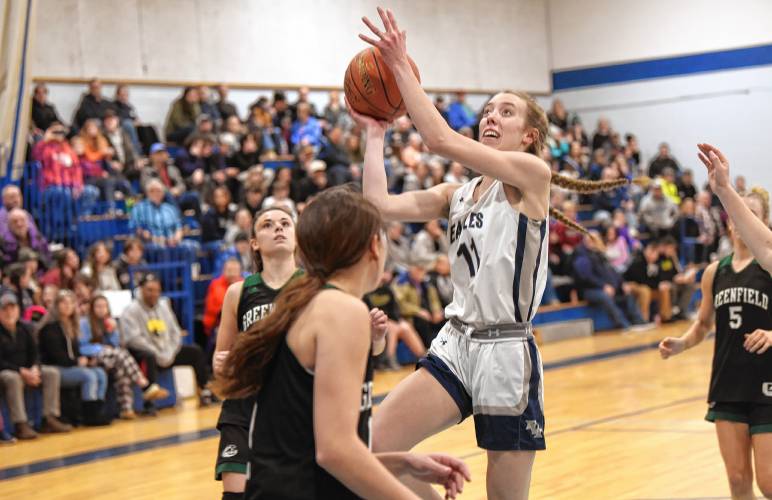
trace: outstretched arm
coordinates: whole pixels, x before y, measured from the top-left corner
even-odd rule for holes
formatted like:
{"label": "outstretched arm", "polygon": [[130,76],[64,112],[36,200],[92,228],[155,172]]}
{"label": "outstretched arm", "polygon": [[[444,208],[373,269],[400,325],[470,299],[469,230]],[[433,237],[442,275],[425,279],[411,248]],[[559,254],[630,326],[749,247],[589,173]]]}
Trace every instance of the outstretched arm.
{"label": "outstretched arm", "polygon": [[423,222],[439,218],[448,218],[450,198],[459,185],[444,183],[425,190],[412,191],[397,195],[389,195],[387,188],[387,181],[384,165],[384,146],[385,134],[388,124],[357,113],[349,104],[348,109],[351,116],[359,125],[366,129],[365,162],[363,177],[363,190],[365,197],[378,207],[384,219],[395,221]]}
{"label": "outstretched arm", "polygon": [[526,196],[535,195],[537,199],[546,198],[550,184],[551,171],[545,162],[536,156],[525,152],[500,151],[463,136],[450,128],[421,87],[408,61],[406,47],[406,31],[400,31],[392,12],[379,8],[378,11],[386,31],[382,31],[366,18],[362,19],[379,40],[360,34],[361,39],[379,49],[385,62],[393,73],[410,116],[429,149],[440,155],[463,164],[483,175],[490,176],[518,189]]}
{"label": "outstretched arm", "polygon": [[767,271],[772,272],[772,230],[750,210],[732,186],[729,180],[729,162],[719,149],[709,144],[698,144],[699,151],[698,156],[708,170],[711,189],[719,198],[738,231],[741,238],[757,260]]}

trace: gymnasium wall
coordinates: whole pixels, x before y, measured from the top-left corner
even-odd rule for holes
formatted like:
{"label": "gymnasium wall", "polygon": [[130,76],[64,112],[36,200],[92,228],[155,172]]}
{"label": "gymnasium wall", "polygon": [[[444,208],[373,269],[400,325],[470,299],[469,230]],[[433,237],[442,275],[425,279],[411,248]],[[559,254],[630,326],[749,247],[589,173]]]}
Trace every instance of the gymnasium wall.
{"label": "gymnasium wall", "polygon": [[767,122],[772,111],[772,3],[764,0],[740,0],[729,2],[713,0],[647,1],[591,0],[580,2],[568,0],[549,0],[549,24],[554,95],[562,99],[569,109],[577,110],[588,129],[593,130],[599,116],[608,117],[616,130],[637,133],[646,159],[655,154],[659,142],[665,140],[670,143],[676,157],[686,166],[693,167],[700,181],[707,179],[696,158],[695,143],[708,140],[722,147],[732,161],[734,174],[743,174],[753,183],[772,187],[772,168],[765,139]]}
{"label": "gymnasium wall", "polygon": [[[144,0],[38,0],[37,42],[32,61],[34,75],[88,78],[94,75],[133,79],[246,82],[320,86],[340,86],[346,66],[353,55],[367,45],[356,37],[364,28],[360,16],[377,17],[378,0]],[[430,87],[492,89],[513,86],[539,92],[549,92],[549,71],[545,3],[540,0],[491,0],[481,9],[475,0],[397,0],[388,2],[408,33],[408,49],[425,74],[424,83]]]}

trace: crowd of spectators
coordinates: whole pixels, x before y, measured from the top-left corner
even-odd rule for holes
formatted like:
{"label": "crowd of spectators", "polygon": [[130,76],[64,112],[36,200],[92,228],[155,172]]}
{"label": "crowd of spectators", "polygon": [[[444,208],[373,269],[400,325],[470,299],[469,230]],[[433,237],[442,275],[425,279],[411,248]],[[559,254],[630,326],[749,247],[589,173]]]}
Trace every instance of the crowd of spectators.
{"label": "crowd of spectators", "polygon": [[[170,106],[161,141],[131,104],[128,86],[118,84],[113,100],[103,96],[100,80],[91,81],[69,125],[61,118],[43,83],[34,88],[29,159],[39,162],[42,191],[76,199],[83,214],[98,202],[112,204],[123,200],[132,234],[117,255],[111,242],[97,242],[81,257],[73,250],[48,243],[34,216],[25,210],[20,189],[13,185],[4,186],[0,211],[0,257],[3,285],[0,295],[0,380],[17,438],[36,438],[24,410],[24,387],[43,387],[43,431],[64,432],[71,427],[60,420],[59,388],[79,387],[84,423],[95,425],[109,423],[108,396],[114,390],[120,418],[135,418],[132,384],[141,388],[145,413],[154,414],[153,401],[168,395],[157,383],[158,371],[182,364],[193,367],[202,405],[211,402],[207,348],[211,347],[226,287],[251,272],[252,258],[249,240],[254,215],[263,208],[281,205],[297,215],[324,188],[361,181],[364,153],[363,135],[347,114],[338,91],[332,91],[323,110],[309,101],[309,89],[301,87],[297,101],[290,102],[282,91],[255,100],[243,117],[228,97],[228,87],[187,87]],[[695,186],[691,171],[682,167],[665,143],[646,166],[634,135],[620,133],[603,117],[592,132],[556,99],[549,111],[550,135],[541,155],[557,174],[592,180],[646,179],[611,192],[581,196],[555,187],[551,204],[593,231],[592,238],[558,221],[551,221],[549,252],[550,277],[543,303],[586,301],[604,310],[618,328],[685,318],[701,266],[727,251],[725,221],[714,195]],[[446,221],[436,220],[421,224],[390,223],[388,230],[389,260],[380,288],[366,297],[368,303],[387,312],[390,322],[386,353],[379,361],[380,368],[397,368],[397,343],[402,340],[415,356],[423,355],[444,321],[444,308],[452,299]],[[146,264],[143,254],[150,247],[214,248],[217,256],[202,315],[201,332],[185,332],[162,290],[161,279],[152,273],[130,273],[131,267]],[[408,117],[400,117],[386,136],[385,162],[390,192],[426,189],[443,182],[466,182],[473,174],[460,165],[430,153]],[[439,95],[435,105],[455,130],[474,138],[479,115],[459,92],[449,104]],[[130,305],[116,318],[110,312],[109,292],[128,289],[138,284]],[[183,336],[197,334],[198,343],[182,343]]]}

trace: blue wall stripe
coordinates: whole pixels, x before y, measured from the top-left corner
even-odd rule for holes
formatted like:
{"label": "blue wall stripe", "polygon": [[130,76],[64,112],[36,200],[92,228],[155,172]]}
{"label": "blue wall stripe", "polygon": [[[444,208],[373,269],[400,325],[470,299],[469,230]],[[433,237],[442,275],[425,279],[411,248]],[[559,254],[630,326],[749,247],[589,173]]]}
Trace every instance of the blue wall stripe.
{"label": "blue wall stripe", "polygon": [[589,86],[604,85],[649,79],[678,76],[767,65],[772,65],[772,44],[760,46],[649,60],[627,63],[553,72],[552,78],[554,91],[564,90]]}
{"label": "blue wall stripe", "polygon": [[[61,468],[83,464],[159,448],[183,444],[219,436],[219,432],[214,427],[201,430],[189,432],[112,447],[94,450],[56,458],[0,469],[0,481],[12,479],[31,474],[46,472]],[[619,357],[627,356],[657,348],[658,342],[651,342],[645,344],[565,359],[543,364],[543,370],[547,371]],[[374,404],[380,404],[388,394],[374,395]],[[638,412],[647,410],[635,410]]]}

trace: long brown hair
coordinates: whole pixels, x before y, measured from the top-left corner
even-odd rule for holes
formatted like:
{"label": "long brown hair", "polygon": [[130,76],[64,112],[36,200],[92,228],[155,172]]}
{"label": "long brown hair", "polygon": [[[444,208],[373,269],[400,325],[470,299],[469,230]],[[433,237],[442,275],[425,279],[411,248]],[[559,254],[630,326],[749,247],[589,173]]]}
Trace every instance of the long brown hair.
{"label": "long brown hair", "polygon": [[296,231],[298,245],[306,271],[305,276],[292,282],[277,297],[273,312],[239,336],[225,363],[224,375],[217,385],[218,392],[229,398],[245,397],[259,390],[264,382],[265,370],[293,322],[333,274],[356,264],[368,250],[373,237],[379,234],[382,229],[382,220],[377,208],[360,194],[344,186],[323,191],[303,212],[297,224]]}
{"label": "long brown hair", "polygon": [[[500,93],[512,94],[524,101],[526,105],[525,125],[536,129],[537,136],[525,151],[539,157],[548,134],[549,124],[547,114],[531,95],[525,92],[505,90]],[[551,179],[551,184],[581,194],[588,194],[611,190],[627,185],[631,182],[626,178],[608,181],[600,181],[582,180],[553,173]],[[557,208],[550,206],[549,211],[550,216],[575,230],[579,231],[586,235],[590,235],[589,231],[582,225],[572,220]]]}
{"label": "long brown hair", "polygon": [[105,333],[105,325],[104,318],[97,318],[94,312],[94,304],[99,300],[103,300],[107,302],[108,310],[108,316],[110,313],[109,302],[105,296],[97,293],[89,302],[88,319],[88,323],[90,328],[91,336],[90,342],[100,344],[103,342]]}
{"label": "long brown hair", "polygon": [[[273,207],[264,208],[257,212],[254,217],[252,227],[251,239],[254,240],[257,235],[257,228],[260,217],[264,214],[273,211],[279,211],[285,213],[296,226],[296,222],[291,211],[282,206],[271,206]],[[264,269],[262,256],[259,250],[257,251],[253,251],[253,261],[255,272],[261,273]]]}
{"label": "long brown hair", "polygon": [[[80,335],[80,331],[78,313],[78,303],[75,294],[69,290],[60,290],[57,294],[53,305],[39,323],[38,332],[46,325],[52,323],[59,323],[66,336],[72,340],[77,341]],[[73,313],[69,319],[61,318],[59,311],[59,306],[63,301],[68,299],[73,301],[74,307]]]}

